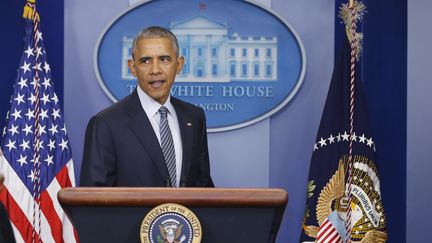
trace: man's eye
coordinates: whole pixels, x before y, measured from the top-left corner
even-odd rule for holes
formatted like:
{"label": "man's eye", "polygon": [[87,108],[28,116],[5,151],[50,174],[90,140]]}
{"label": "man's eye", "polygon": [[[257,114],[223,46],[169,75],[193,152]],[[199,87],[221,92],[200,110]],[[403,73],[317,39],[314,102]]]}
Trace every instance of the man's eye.
{"label": "man's eye", "polygon": [[163,62],[168,62],[172,59],[169,57],[162,57],[159,59]]}
{"label": "man's eye", "polygon": [[140,63],[150,63],[151,59],[147,58],[142,58],[140,61]]}

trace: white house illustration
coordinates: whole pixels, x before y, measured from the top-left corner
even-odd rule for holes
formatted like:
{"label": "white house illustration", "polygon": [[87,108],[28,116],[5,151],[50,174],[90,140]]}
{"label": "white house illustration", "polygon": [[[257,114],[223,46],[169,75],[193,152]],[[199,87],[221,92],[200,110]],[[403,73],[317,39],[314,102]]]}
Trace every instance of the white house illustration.
{"label": "white house illustration", "polygon": [[[180,55],[185,56],[185,64],[181,74],[177,76],[176,82],[220,82],[243,81],[277,81],[277,47],[278,41],[277,37],[267,37],[241,36],[234,32],[233,34],[229,36],[229,26],[209,19],[202,16],[198,16],[188,20],[170,23],[169,29],[178,37]],[[131,51],[132,37],[123,37],[122,64],[122,79],[132,79],[133,77],[127,67],[127,61],[131,55]]]}

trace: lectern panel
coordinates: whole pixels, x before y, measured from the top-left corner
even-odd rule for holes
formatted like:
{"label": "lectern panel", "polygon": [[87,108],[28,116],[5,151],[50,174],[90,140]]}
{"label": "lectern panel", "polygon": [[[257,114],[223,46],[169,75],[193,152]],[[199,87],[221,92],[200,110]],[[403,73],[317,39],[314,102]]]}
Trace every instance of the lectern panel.
{"label": "lectern panel", "polygon": [[81,243],[93,243],[97,242],[112,243],[126,242],[131,243],[140,243],[140,226],[147,213],[160,204],[175,203],[186,207],[194,213],[200,221],[202,230],[202,243],[246,242],[251,243],[271,243],[275,241],[277,234],[288,199],[288,195],[286,191],[279,189],[238,189],[168,188],[68,188],[60,191],[58,198],[76,228]]}

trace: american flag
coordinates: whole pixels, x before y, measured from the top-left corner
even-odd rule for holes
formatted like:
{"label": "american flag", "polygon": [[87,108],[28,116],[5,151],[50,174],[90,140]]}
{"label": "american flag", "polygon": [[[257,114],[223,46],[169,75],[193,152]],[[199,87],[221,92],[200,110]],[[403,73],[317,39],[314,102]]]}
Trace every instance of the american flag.
{"label": "american flag", "polygon": [[20,62],[11,100],[11,108],[6,117],[6,125],[2,134],[0,160],[0,173],[5,176],[4,184],[5,188],[0,194],[0,199],[7,209],[17,242],[77,242],[73,226],[63,211],[57,199],[57,192],[62,188],[75,186],[74,170],[71,150],[58,98],[54,91],[50,67],[47,61],[42,32],[39,27],[39,20],[33,21],[27,20],[24,51]]}
{"label": "american flag", "polygon": [[342,243],[342,239],[341,235],[336,227],[337,227],[337,224],[334,224],[334,218],[339,217],[336,215],[332,215],[336,217],[329,217],[324,220],[318,232],[316,242],[319,243]]}

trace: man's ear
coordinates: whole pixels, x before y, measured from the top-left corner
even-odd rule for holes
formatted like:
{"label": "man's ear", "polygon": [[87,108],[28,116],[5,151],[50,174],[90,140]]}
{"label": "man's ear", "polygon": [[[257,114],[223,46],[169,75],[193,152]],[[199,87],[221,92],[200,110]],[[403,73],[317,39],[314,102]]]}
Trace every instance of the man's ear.
{"label": "man's ear", "polygon": [[179,74],[181,72],[184,65],[184,58],[185,57],[181,56],[177,58],[177,68],[176,73]]}
{"label": "man's ear", "polygon": [[131,59],[129,59],[128,62],[128,66],[130,70],[134,77],[138,76],[135,74],[137,73],[135,69],[134,61]]}

